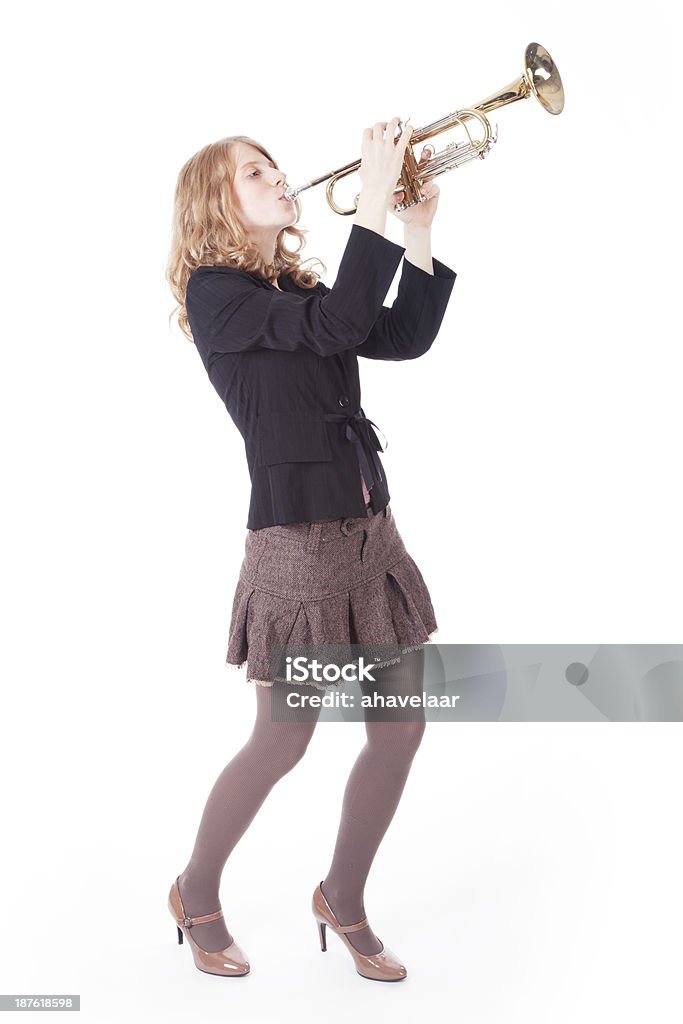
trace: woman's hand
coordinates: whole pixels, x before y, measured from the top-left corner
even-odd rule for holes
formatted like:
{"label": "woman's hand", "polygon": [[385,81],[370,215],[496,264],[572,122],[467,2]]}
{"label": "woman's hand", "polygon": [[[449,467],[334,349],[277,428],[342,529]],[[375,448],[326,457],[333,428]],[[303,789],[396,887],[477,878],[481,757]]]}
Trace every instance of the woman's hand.
{"label": "woman's hand", "polygon": [[379,122],[364,131],[362,141],[362,157],[358,172],[363,188],[370,193],[377,193],[389,197],[401,174],[405,150],[413,130],[408,121],[397,140],[395,135],[400,119],[396,117],[389,122]]}
{"label": "woman's hand", "polygon": [[[426,197],[425,201],[398,213],[394,207],[402,202],[405,194],[402,189],[390,196],[387,209],[406,225],[413,227],[427,228],[431,226],[438,205],[440,190],[439,186],[432,178],[422,186],[420,190],[422,195]],[[423,149],[418,164],[419,169],[433,154],[433,147],[428,144]]]}

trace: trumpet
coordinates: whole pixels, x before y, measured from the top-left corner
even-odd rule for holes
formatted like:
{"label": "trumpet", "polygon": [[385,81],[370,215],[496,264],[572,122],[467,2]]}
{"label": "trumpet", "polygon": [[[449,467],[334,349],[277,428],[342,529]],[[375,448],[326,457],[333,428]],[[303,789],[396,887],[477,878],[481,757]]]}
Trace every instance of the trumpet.
{"label": "trumpet", "polygon": [[[484,159],[497,139],[497,124],[492,128],[486,113],[533,95],[547,112],[556,115],[562,112],[564,105],[564,91],[560,75],[549,53],[540,43],[529,43],[525,51],[523,73],[507,86],[472,107],[460,109],[424,127],[414,130],[406,146],[402,171],[394,193],[401,190],[405,193],[402,203],[393,205],[396,213],[425,201],[420,188],[427,181],[475,158]],[[328,204],[334,212],[340,215],[351,215],[356,213],[359,195],[355,196],[354,205],[351,209],[340,208],[334,200],[333,192],[338,181],[358,170],[361,163],[359,159],[312,180],[296,188],[287,188],[284,193],[288,199],[296,199],[301,192],[327,181],[326,195]],[[414,154],[414,147],[452,128],[465,133],[459,142],[456,138],[438,152],[434,151],[420,166]],[[476,121],[480,130],[473,135],[467,123]],[[400,121],[399,137],[408,121]]]}

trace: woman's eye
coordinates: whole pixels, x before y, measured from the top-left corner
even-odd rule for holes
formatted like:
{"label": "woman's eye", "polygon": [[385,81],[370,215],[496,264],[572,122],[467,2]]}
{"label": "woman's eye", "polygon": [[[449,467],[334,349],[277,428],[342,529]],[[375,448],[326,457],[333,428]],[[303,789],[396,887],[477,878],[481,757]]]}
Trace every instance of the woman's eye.
{"label": "woman's eye", "polygon": [[248,176],[252,176],[253,174],[257,174],[260,173],[256,170],[255,170]]}

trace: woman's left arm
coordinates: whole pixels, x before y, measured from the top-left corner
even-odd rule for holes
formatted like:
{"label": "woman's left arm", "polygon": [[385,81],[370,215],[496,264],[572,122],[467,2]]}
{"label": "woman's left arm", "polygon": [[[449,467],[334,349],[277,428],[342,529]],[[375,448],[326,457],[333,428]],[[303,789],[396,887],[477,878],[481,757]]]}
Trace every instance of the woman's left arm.
{"label": "woman's left arm", "polygon": [[417,227],[406,224],[404,228],[404,245],[405,249],[404,258],[417,267],[429,274],[434,275],[431,248],[431,225],[425,228]]}
{"label": "woman's left arm", "polygon": [[[404,224],[405,258],[429,274],[433,274],[431,248],[431,228],[438,206],[440,195],[440,187],[434,179],[430,179],[419,189],[425,201],[398,212],[394,207],[403,201],[404,194],[402,190],[391,195],[387,209]],[[429,144],[423,148],[417,167],[424,165],[430,157],[433,147]]]}
{"label": "woman's left arm", "polygon": [[410,260],[405,251],[397,295],[392,306],[382,306],[380,313],[365,340],[353,349],[357,356],[381,360],[408,360],[420,357],[428,351],[438,334],[457,275],[453,270],[436,259],[429,258],[433,269],[427,271]]}
{"label": "woman's left arm", "polygon": [[[364,342],[355,349],[357,356],[377,359],[394,360],[414,359],[426,353],[437,336],[456,277],[455,272],[431,256],[431,226],[438,206],[440,190],[433,178],[420,189],[426,200],[398,213],[393,207],[403,199],[403,192],[396,193],[390,198],[388,208],[404,225],[404,257],[397,297],[392,307],[383,306],[376,322]],[[428,147],[424,147],[419,163],[429,158]]]}

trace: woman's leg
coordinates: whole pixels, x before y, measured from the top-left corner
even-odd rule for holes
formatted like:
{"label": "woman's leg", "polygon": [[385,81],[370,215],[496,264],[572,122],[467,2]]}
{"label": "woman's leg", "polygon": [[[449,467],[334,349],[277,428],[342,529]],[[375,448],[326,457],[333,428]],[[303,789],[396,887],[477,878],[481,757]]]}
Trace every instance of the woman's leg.
{"label": "woman's leg", "polygon": [[[228,857],[246,830],[276,782],[292,769],[304,754],[314,731],[319,714],[308,710],[305,718],[285,722],[271,721],[271,710],[274,698],[282,708],[277,688],[290,686],[286,683],[277,682],[271,687],[255,684],[257,707],[256,720],[250,738],[227,765],[217,779],[207,800],[190,860],[179,880],[179,889],[188,916],[201,916],[219,909],[219,887],[222,870]],[[192,934],[199,947],[211,953],[226,948],[234,941],[223,918],[192,927]]]}
{"label": "woman's leg", "polygon": [[[332,863],[321,889],[341,925],[356,923],[366,916],[363,899],[365,883],[375,854],[399,803],[412,763],[426,727],[423,708],[409,708],[385,713],[385,720],[371,721],[366,711],[367,741],[352,768],[345,790],[340,824]],[[362,685],[363,694],[373,689],[386,693],[422,696],[423,685],[424,649],[402,654],[400,662],[374,671],[376,683]],[[368,925],[359,931],[346,934],[352,944],[361,954],[368,955],[381,951],[382,944]]]}

